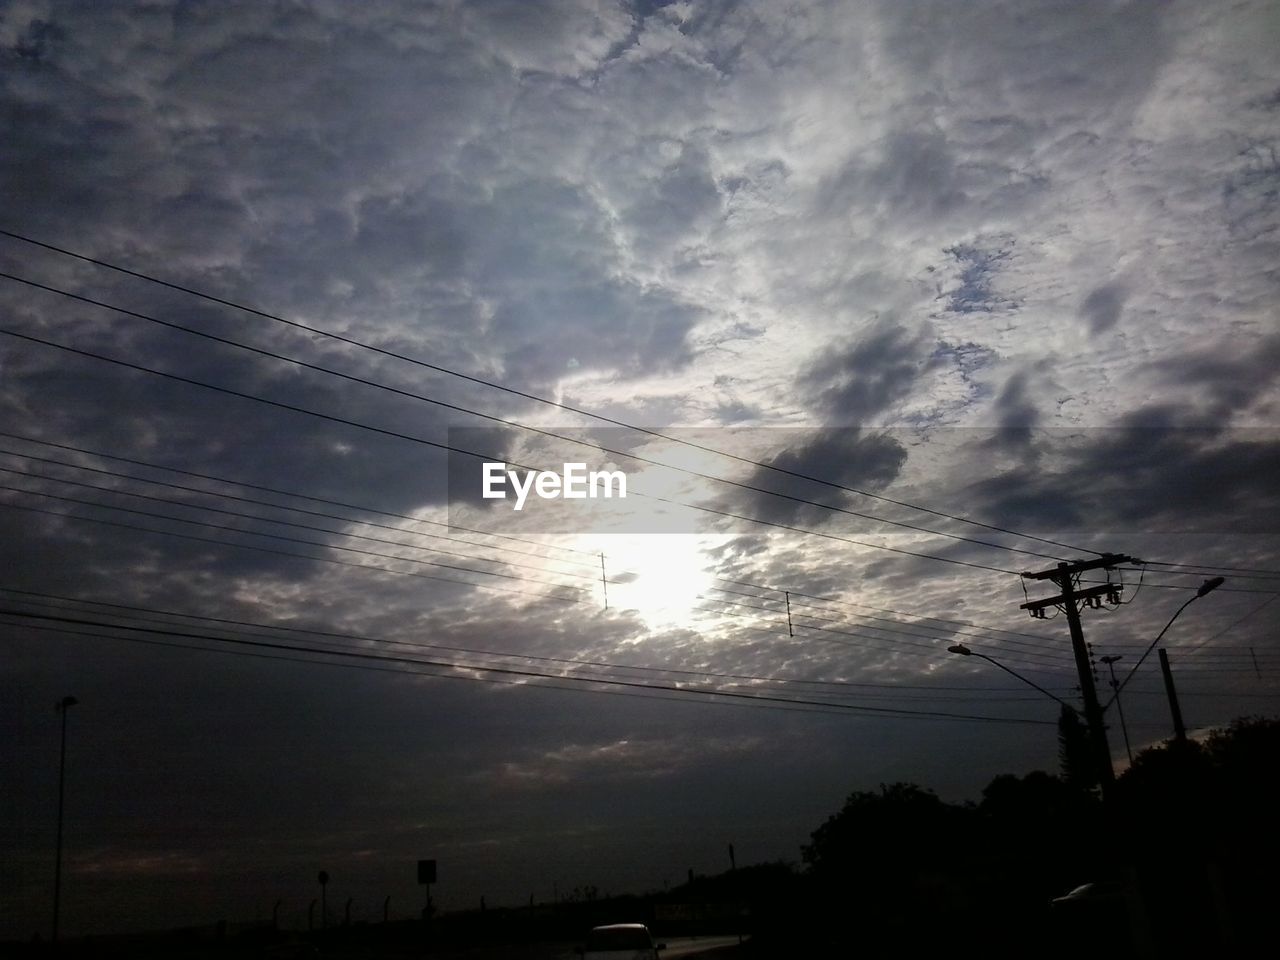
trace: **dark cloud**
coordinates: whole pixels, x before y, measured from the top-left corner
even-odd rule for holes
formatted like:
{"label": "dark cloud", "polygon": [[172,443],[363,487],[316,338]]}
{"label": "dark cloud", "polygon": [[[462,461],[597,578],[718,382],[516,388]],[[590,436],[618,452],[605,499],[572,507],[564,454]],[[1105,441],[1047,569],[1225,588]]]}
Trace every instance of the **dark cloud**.
{"label": "dark cloud", "polygon": [[[864,432],[857,428],[833,428],[802,433],[787,449],[765,461],[769,466],[795,474],[820,478],[855,489],[881,490],[895,479],[908,455],[901,444],[889,435]],[[850,506],[851,496],[821,485],[789,477],[761,467],[752,472],[746,482],[753,486],[815,502],[808,504],[752,491],[740,491],[729,504],[735,511],[770,522],[818,527],[835,519],[845,520],[820,505]]]}
{"label": "dark cloud", "polygon": [[764,411],[757,406],[746,404],[737,400],[730,400],[719,403],[715,408],[714,412],[717,422],[728,425],[763,419]]}
{"label": "dark cloud", "polygon": [[1232,416],[1247,411],[1264,397],[1280,375],[1280,334],[1271,334],[1244,348],[1228,341],[1218,349],[1189,351],[1151,365],[1152,371],[1158,380],[1168,386],[1200,388],[1208,399],[1207,415],[1217,424],[1227,424]]}
{"label": "dark cloud", "polygon": [[963,181],[954,156],[941,132],[923,133],[903,131],[892,135],[886,142],[879,165],[869,172],[865,182],[860,188],[874,196],[877,202],[887,205],[895,214],[928,217],[947,216],[967,200]]}
{"label": "dark cloud", "polygon": [[1238,152],[1234,168],[1228,176],[1222,188],[1223,210],[1230,231],[1237,242],[1261,239],[1270,235],[1280,194],[1280,140],[1272,137],[1267,139],[1255,139]]}
{"label": "dark cloud", "polygon": [[1184,409],[1158,405],[1130,413],[1115,427],[1075,431],[1051,430],[1032,434],[1042,457],[987,476],[969,488],[979,514],[1005,517],[1010,525],[1029,529],[1131,534],[1146,532],[1224,534],[1273,533],[1280,530],[1280,499],[1264,478],[1280,464],[1280,443],[1269,430],[1233,430],[1212,424]]}
{"label": "dark cloud", "polygon": [[1081,316],[1087,321],[1091,333],[1102,333],[1114,327],[1119,320],[1128,293],[1123,285],[1114,283],[1097,287],[1086,296],[1080,307]]}
{"label": "dark cloud", "polygon": [[1021,371],[1009,376],[992,405],[997,418],[997,429],[992,438],[992,445],[999,448],[1017,450],[1024,454],[1030,453],[1035,429],[1040,423],[1041,415],[1028,388],[1029,372]]}
{"label": "dark cloud", "polygon": [[826,352],[809,367],[801,377],[800,387],[813,397],[816,409],[830,421],[858,426],[872,420],[910,392],[925,368],[927,344],[924,335],[888,321],[879,321],[861,338]]}

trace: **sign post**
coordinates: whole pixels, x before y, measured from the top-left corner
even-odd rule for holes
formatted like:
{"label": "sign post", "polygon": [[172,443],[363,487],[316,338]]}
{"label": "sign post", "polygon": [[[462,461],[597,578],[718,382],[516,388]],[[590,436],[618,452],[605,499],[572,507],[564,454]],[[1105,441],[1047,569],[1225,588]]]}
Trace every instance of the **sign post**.
{"label": "sign post", "polygon": [[426,899],[423,911],[423,921],[429,921],[432,910],[431,892],[430,887],[437,880],[436,870],[436,863],[434,859],[418,861],[418,884],[426,886]]}
{"label": "sign post", "polygon": [[326,888],[329,881],[329,875],[327,871],[321,870],[318,875],[318,880],[321,886],[322,891],[321,904],[321,921],[322,930],[327,928],[327,905]]}

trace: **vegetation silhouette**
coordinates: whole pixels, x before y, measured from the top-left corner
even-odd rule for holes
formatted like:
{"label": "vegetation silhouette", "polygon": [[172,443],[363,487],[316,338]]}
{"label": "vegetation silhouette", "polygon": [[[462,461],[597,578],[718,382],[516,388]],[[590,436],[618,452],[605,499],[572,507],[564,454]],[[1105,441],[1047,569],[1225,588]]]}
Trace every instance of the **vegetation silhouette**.
{"label": "vegetation silhouette", "polygon": [[[986,786],[979,803],[949,804],[917,784],[897,783],[851,794],[841,809],[817,828],[803,852],[801,915],[790,927],[805,933],[809,950],[856,949],[863,956],[903,956],[936,949],[985,956],[1076,956],[1083,950],[1110,956],[1265,956],[1271,938],[1266,919],[1280,889],[1274,866],[1280,843],[1273,821],[1279,793],[1274,772],[1280,765],[1280,720],[1243,717],[1199,742],[1178,740],[1139,752],[1105,804],[1089,771],[1087,731],[1074,712],[1064,708],[1059,728],[1061,777],[1037,770],[1024,776],[998,775]],[[782,956],[781,944],[757,943],[759,952]],[[1089,884],[1069,899],[1062,895]]]}

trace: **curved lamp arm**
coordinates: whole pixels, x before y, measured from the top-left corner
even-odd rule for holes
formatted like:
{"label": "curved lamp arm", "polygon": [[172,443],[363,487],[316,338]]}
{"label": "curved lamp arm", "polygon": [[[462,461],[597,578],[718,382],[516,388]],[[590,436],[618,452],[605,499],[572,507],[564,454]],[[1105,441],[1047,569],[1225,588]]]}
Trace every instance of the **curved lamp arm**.
{"label": "curved lamp arm", "polygon": [[1026,684],[1034,688],[1046,696],[1067,707],[1078,714],[1080,713],[1079,709],[1067,702],[993,658],[981,653],[974,652],[963,644],[958,643],[949,647],[947,651],[964,656],[976,656],[988,661]]}
{"label": "curved lamp arm", "polygon": [[1185,602],[1174,614],[1144,652],[1127,676],[1115,689],[1112,696],[1102,708],[1103,713],[1113,704],[1121,692],[1173,623],[1190,604],[1211,592],[1225,582],[1225,578],[1218,576],[1205,581],[1197,590],[1196,594]]}

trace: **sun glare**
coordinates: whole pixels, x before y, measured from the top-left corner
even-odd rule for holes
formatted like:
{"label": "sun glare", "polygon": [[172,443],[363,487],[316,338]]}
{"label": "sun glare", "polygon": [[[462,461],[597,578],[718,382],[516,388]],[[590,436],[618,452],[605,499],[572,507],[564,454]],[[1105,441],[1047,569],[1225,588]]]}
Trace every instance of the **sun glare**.
{"label": "sun glare", "polygon": [[609,609],[634,610],[652,627],[677,627],[690,625],[706,591],[714,584],[714,577],[704,569],[707,564],[703,551],[709,537],[691,534],[637,535],[619,534],[592,539],[591,549],[605,553]]}

